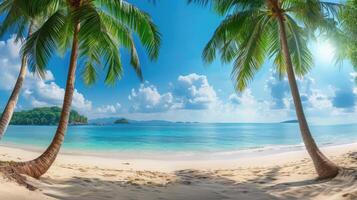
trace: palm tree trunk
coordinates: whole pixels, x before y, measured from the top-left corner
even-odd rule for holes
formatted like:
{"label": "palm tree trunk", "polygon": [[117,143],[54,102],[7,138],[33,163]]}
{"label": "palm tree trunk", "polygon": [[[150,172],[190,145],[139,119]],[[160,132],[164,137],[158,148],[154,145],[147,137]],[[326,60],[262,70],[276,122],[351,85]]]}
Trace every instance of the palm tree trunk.
{"label": "palm tree trunk", "polygon": [[306,148],[309,154],[313,161],[315,169],[319,177],[323,179],[335,177],[338,173],[338,167],[331,161],[320,151],[313,138],[310,132],[304,112],[295,76],[288,45],[286,34],[286,30],[283,16],[280,12],[277,17],[279,25],[280,31],[279,29],[280,35],[281,45],[284,55],[288,79],[293,99],[302,137]]}
{"label": "palm tree trunk", "polygon": [[78,39],[78,35],[80,28],[79,21],[75,25],[70,63],[65,93],[62,109],[61,115],[58,127],[55,135],[51,143],[44,153],[37,158],[33,160],[25,162],[16,163],[12,163],[11,166],[17,173],[21,174],[25,174],[35,178],[38,178],[44,174],[50,167],[56,158],[63,142],[65,134],[67,129],[70,113],[72,100],[74,92],[75,75],[76,71],[78,54],[78,48],[79,44]]}
{"label": "palm tree trunk", "polygon": [[[13,90],[11,95],[3,112],[0,119],[0,141],[2,137],[3,137],[12,117],[14,110],[16,106],[21,89],[26,75],[27,69],[27,59],[25,55],[23,55],[21,62],[21,66],[19,74]],[[29,25],[28,37],[31,35],[32,31],[33,23],[31,22],[30,27]]]}

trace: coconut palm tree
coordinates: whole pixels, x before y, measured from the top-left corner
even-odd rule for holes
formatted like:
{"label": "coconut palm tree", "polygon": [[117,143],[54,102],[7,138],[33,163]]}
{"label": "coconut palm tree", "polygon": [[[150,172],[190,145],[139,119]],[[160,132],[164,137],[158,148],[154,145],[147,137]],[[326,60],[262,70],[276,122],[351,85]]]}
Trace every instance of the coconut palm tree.
{"label": "coconut palm tree", "polygon": [[[30,36],[33,30],[34,26],[34,22],[39,20],[41,18],[39,15],[44,13],[42,10],[41,13],[36,13],[32,12],[26,5],[25,0],[5,0],[0,3],[0,14],[4,15],[4,19],[0,28],[0,37],[3,37],[5,33],[10,32],[16,34],[16,40],[22,40],[22,39]],[[27,70],[27,63],[26,56],[22,56],[21,63],[20,71],[16,82],[14,88],[3,112],[0,119],[0,139],[2,138],[12,117],[26,74]],[[27,30],[27,36],[25,34]]]}
{"label": "coconut palm tree", "polygon": [[333,3],[324,2],[316,0],[188,0],[188,3],[197,3],[205,6],[210,5],[218,13],[225,17],[204,49],[203,56],[204,61],[211,63],[219,52],[222,61],[226,63],[233,63],[232,79],[235,83],[235,87],[237,91],[243,91],[261,68],[267,57],[273,59],[276,72],[281,76],[287,75],[303,141],[308,152],[312,159],[319,178],[329,178],[338,175],[338,167],[323,154],[319,149],[311,134],[304,112],[295,75],[302,77],[309,71],[312,65],[312,57],[307,45],[307,39],[317,30],[323,32],[334,26],[335,22],[333,17],[336,13],[337,5]]}
{"label": "coconut palm tree", "polygon": [[122,67],[119,48],[123,47],[129,50],[131,54],[131,64],[135,70],[138,76],[142,79],[142,75],[138,56],[133,37],[133,33],[136,33],[141,42],[147,51],[150,58],[154,60],[158,57],[160,42],[160,36],[149,15],[123,0],[49,0],[33,1],[28,2],[32,9],[40,9],[55,5],[58,7],[56,12],[49,16],[47,21],[30,36],[23,48],[23,51],[28,59],[29,67],[35,72],[41,75],[44,75],[47,64],[52,55],[57,51],[64,52],[71,46],[69,66],[65,93],[60,120],[54,137],[51,143],[43,154],[33,160],[25,162],[11,162],[6,167],[19,174],[25,174],[37,178],[44,174],[50,167],[56,158],[64,139],[67,128],[68,122],[74,90],[75,80],[78,62],[82,64],[84,81],[88,84],[93,84],[96,80],[97,70],[103,68],[107,70],[105,81],[108,84],[114,84],[122,75]]}

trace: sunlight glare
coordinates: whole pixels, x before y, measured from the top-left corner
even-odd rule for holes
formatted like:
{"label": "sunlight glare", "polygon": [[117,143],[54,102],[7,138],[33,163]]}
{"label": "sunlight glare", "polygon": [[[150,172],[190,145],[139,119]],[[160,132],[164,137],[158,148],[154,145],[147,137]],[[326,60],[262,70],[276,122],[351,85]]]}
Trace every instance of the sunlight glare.
{"label": "sunlight glare", "polygon": [[316,45],[316,52],[318,60],[324,62],[332,62],[334,58],[335,54],[335,48],[332,43],[328,40],[319,40]]}

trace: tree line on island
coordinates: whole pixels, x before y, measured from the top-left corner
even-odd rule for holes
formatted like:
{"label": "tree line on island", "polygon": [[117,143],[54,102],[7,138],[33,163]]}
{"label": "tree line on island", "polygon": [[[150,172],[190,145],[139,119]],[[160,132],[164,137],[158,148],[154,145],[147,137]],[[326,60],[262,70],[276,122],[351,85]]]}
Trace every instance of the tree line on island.
{"label": "tree line on island", "polygon": [[[20,111],[14,113],[12,118],[10,122],[11,125],[56,125],[59,123],[61,112],[62,109],[58,107],[43,107],[41,108],[35,108],[31,110]],[[86,124],[88,123],[88,119],[86,116],[80,115],[77,111],[73,110],[70,113],[69,120],[69,124],[75,125]]]}
{"label": "tree line on island", "polygon": [[116,120],[115,119],[114,124],[129,124],[130,123],[128,119],[124,118],[121,118]]}
{"label": "tree line on island", "polygon": [[[12,117],[28,67],[33,72],[44,77],[50,60],[56,53],[63,54],[69,52],[69,60],[68,73],[64,97],[57,128],[51,143],[39,157],[25,162],[0,162],[0,169],[5,175],[23,183],[22,174],[37,178],[41,177],[51,166],[55,160],[63,143],[71,117],[71,108],[77,71],[77,67],[81,68],[81,74],[86,84],[95,84],[99,70],[106,69],[105,83],[111,85],[122,78],[123,72],[120,50],[124,48],[129,51],[130,63],[141,81],[143,77],[135,43],[140,42],[151,60],[158,59],[161,42],[161,36],[150,15],[124,0],[5,0],[0,2],[0,12],[3,17],[2,26],[0,26],[0,37],[6,33],[15,35],[17,39],[22,40],[21,66],[18,78],[0,120],[0,136],[3,136]],[[291,91],[302,138],[315,167],[318,178],[331,178],[337,175],[340,168],[322,153],[311,134],[304,112],[296,79],[307,74],[314,65],[308,43],[310,39],[325,36],[336,38],[341,53],[340,58],[350,59],[355,64],[357,48],[356,38],[357,0],[348,0],[342,4],[317,0],[186,0],[189,4],[194,3],[211,8],[222,17],[222,21],[205,47],[202,57],[206,63],[212,63],[219,55],[221,62],[232,65],[232,78],[237,92],[245,90],[256,74],[267,60],[272,60],[273,70],[281,77],[287,77]],[[313,33],[319,33],[318,37]]]}

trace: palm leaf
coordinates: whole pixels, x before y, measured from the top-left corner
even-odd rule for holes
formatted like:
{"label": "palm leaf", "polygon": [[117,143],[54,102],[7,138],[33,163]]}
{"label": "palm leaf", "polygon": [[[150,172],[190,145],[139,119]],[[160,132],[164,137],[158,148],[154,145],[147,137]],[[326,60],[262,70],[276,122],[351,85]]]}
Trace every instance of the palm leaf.
{"label": "palm leaf", "polygon": [[33,72],[37,72],[41,77],[44,77],[46,68],[49,60],[57,48],[57,41],[61,38],[62,30],[64,23],[65,19],[65,15],[60,11],[55,12],[37,31],[32,34],[26,42],[22,50],[25,55],[27,55],[29,63],[29,67]]}
{"label": "palm leaf", "polygon": [[138,35],[141,42],[146,49],[151,59],[155,60],[158,56],[159,52],[159,48],[161,43],[161,37],[158,31],[156,25],[152,21],[150,17],[147,13],[141,11],[134,6],[124,1],[120,0],[97,0],[98,7],[102,7],[111,15],[134,31]]}
{"label": "palm leaf", "polygon": [[235,88],[239,91],[243,91],[248,85],[253,78],[255,74],[260,68],[264,62],[268,47],[268,35],[263,31],[269,20],[269,17],[263,15],[251,21],[252,26],[250,30],[252,35],[247,35],[246,38],[242,39],[242,43],[240,44],[239,53],[233,65],[232,78],[235,83]]}
{"label": "palm leaf", "polygon": [[230,45],[231,41],[242,35],[246,34],[245,31],[249,25],[248,21],[258,13],[247,10],[249,11],[244,11],[236,14],[227,16],[222,22],[216,30],[211,39],[207,44],[203,52],[202,56],[204,61],[208,63],[212,62],[215,58],[218,50],[220,50],[224,62],[231,62],[233,58],[229,54],[234,53],[228,49],[233,50],[235,45]]}

